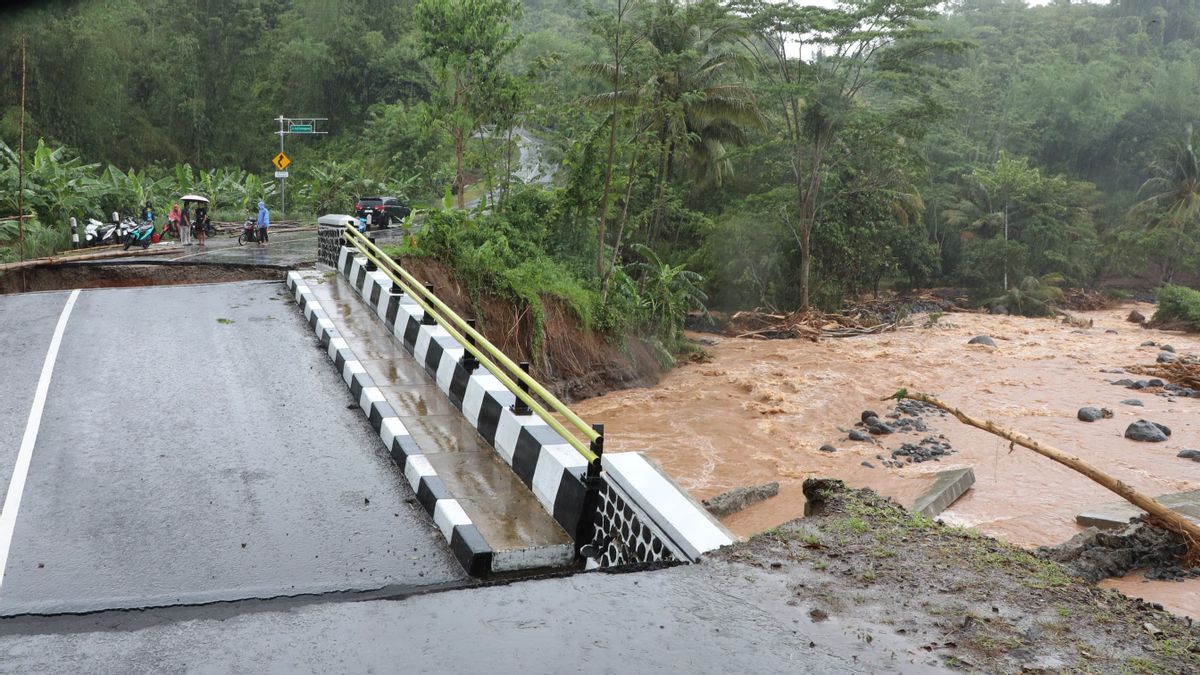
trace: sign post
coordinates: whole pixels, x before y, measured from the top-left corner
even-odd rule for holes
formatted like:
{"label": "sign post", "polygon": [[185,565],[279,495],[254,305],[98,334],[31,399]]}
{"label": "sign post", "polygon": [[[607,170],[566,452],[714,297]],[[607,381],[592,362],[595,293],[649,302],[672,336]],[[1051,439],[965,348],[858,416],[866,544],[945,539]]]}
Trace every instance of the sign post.
{"label": "sign post", "polygon": [[291,162],[284,151],[284,136],[290,134],[315,135],[323,135],[329,132],[317,131],[317,122],[327,121],[327,118],[287,118],[281,115],[277,119],[279,126],[279,153],[273,158],[272,162],[276,169],[275,176],[280,180],[281,210],[280,220],[286,219],[286,181],[289,175],[287,169]]}

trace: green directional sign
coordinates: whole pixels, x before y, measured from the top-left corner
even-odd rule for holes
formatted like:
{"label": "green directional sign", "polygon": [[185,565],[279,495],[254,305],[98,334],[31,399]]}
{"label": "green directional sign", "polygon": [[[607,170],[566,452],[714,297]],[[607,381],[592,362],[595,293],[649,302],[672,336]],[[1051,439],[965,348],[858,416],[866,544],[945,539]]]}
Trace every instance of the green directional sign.
{"label": "green directional sign", "polygon": [[313,124],[293,124],[289,126],[289,133],[314,133]]}

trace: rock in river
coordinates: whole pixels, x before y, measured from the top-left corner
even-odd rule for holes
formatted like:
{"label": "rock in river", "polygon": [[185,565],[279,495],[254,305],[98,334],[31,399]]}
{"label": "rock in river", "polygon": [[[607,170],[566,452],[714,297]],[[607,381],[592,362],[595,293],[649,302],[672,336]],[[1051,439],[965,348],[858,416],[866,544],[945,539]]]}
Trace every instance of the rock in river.
{"label": "rock in river", "polygon": [[1148,442],[1165,442],[1170,434],[1170,429],[1160,424],[1143,420],[1138,420],[1128,426],[1125,432],[1125,437],[1135,441]]}
{"label": "rock in river", "polygon": [[1192,449],[1184,449],[1177,454],[1177,457],[1182,458],[1191,459],[1200,462],[1200,451]]}
{"label": "rock in river", "polygon": [[829,444],[825,444],[820,446],[819,450],[823,452],[827,452],[832,453],[837,452],[837,448]]}
{"label": "rock in river", "polygon": [[995,347],[996,345],[994,341],[991,337],[983,335],[972,337],[968,342],[968,344],[982,344],[988,346]]}
{"label": "rock in river", "polygon": [[875,417],[871,417],[866,420],[866,423],[868,430],[871,434],[882,435],[891,434],[895,431],[893,427]]}
{"label": "rock in river", "polygon": [[1093,422],[1103,418],[1107,418],[1112,417],[1112,412],[1106,409],[1100,409],[1093,407],[1081,407],[1077,413],[1077,417],[1080,421],[1089,422]]}
{"label": "rock in river", "polygon": [[871,440],[869,435],[857,430],[851,430],[847,433],[850,440],[864,442],[870,442]]}
{"label": "rock in river", "polygon": [[763,500],[776,496],[779,490],[779,484],[777,481],[757,486],[737,488],[704,501],[704,506],[709,512],[718,517],[724,517],[740,511]]}
{"label": "rock in river", "polygon": [[1127,317],[1127,321],[1140,324],[1145,322],[1146,318],[1138,310],[1133,310]]}
{"label": "rock in river", "polygon": [[1142,407],[1144,405],[1143,402],[1138,399],[1127,399],[1120,402],[1126,405],[1138,407]]}

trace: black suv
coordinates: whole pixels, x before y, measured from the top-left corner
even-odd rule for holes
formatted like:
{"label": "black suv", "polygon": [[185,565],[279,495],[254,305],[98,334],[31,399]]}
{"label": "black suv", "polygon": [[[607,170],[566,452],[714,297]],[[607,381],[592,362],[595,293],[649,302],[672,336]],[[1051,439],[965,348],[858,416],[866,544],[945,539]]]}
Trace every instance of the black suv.
{"label": "black suv", "polygon": [[374,226],[380,228],[386,228],[394,221],[401,221],[411,213],[410,207],[394,197],[362,197],[355,206],[355,216],[361,220],[366,219],[368,227]]}

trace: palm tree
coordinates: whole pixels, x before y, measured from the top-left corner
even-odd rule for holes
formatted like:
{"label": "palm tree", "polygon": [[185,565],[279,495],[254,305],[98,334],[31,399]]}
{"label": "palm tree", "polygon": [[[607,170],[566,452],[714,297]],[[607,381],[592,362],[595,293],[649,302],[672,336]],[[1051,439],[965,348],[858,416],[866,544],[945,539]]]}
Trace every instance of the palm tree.
{"label": "palm tree", "polygon": [[1200,166],[1193,145],[1193,128],[1188,125],[1185,144],[1171,146],[1166,157],[1155,161],[1150,166],[1151,177],[1140,187],[1139,194],[1149,196],[1133,208],[1150,214],[1150,227],[1165,225],[1185,232],[1200,222]]}
{"label": "palm tree", "polygon": [[725,10],[708,2],[681,6],[671,0],[659,0],[651,17],[647,41],[653,64],[649,80],[641,88],[646,129],[657,136],[659,147],[659,163],[657,195],[649,240],[660,223],[665,190],[680,164],[695,175],[719,183],[733,171],[725,148],[746,143],[746,127],[765,127],[765,122],[751,89],[738,78],[752,68],[752,63],[734,46],[744,32],[739,23]]}
{"label": "palm tree", "polygon": [[584,66],[585,72],[608,85],[611,90],[585,99],[590,106],[603,109],[639,108],[635,135],[650,133],[658,139],[660,167],[658,178],[660,189],[673,177],[680,163],[694,173],[719,182],[732,171],[725,147],[746,143],[746,127],[762,127],[766,124],[750,87],[738,79],[753,66],[735,46],[742,33],[739,23],[722,8],[707,2],[682,6],[671,0],[659,0],[648,20],[644,43],[652,65],[642,80],[631,80],[628,72],[619,72],[614,63],[594,63]]}

